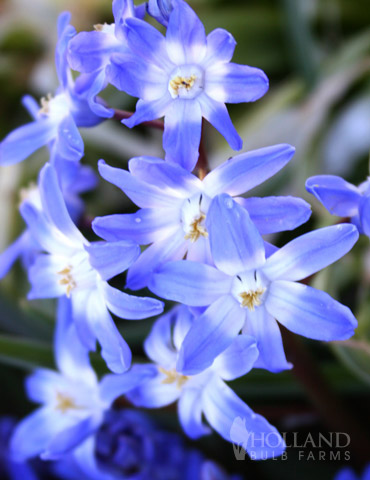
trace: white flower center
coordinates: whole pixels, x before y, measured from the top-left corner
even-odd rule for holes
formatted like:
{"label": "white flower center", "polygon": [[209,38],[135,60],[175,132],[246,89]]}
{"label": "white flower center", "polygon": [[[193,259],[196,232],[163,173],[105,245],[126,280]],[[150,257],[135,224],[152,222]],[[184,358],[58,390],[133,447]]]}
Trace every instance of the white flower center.
{"label": "white flower center", "polygon": [[252,311],[263,303],[264,297],[264,293],[267,287],[263,284],[262,280],[256,271],[248,271],[250,272],[245,272],[234,277],[232,288],[231,292],[235,299],[239,302],[241,307],[246,308]]}
{"label": "white flower center", "polygon": [[208,237],[208,233],[205,226],[206,213],[208,209],[210,201],[209,197],[203,194],[197,194],[192,197],[185,200],[181,210],[181,219],[185,235],[184,239],[190,239],[194,244],[201,236]]}
{"label": "white flower center", "polygon": [[65,93],[61,93],[53,97],[50,93],[46,97],[42,97],[40,101],[41,107],[39,111],[39,116],[46,116],[55,119],[61,119],[65,117],[69,114],[70,110],[70,103],[69,99]]}
{"label": "white flower center", "polygon": [[198,65],[184,65],[176,68],[172,73],[169,80],[168,89],[172,98],[179,98],[192,99],[198,96],[204,90],[204,72]]}

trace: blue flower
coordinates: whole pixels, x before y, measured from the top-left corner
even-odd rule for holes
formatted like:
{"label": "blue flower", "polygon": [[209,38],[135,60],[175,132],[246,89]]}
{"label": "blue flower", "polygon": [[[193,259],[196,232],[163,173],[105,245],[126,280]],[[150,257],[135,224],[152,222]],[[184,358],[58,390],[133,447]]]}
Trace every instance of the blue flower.
{"label": "blue flower", "polygon": [[[241,154],[219,166],[206,176],[202,181],[178,165],[154,158],[143,157],[131,159],[129,163],[129,172],[108,166],[102,161],[99,165],[99,171],[104,178],[120,188],[141,210],[134,214],[117,214],[95,219],[93,223],[94,231],[105,240],[112,241],[127,239],[143,244],[151,244],[128,271],[127,286],[132,289],[138,289],[146,286],[152,273],[162,264],[171,260],[181,260],[186,254],[188,260],[212,263],[206,221],[206,217],[211,200],[215,195],[225,192],[237,197],[258,185],[273,175],[286,165],[294,154],[294,148],[285,144],[265,148]],[[261,234],[265,234],[293,229],[305,222],[310,217],[310,206],[301,199],[290,197],[243,198],[239,197],[235,200],[248,210],[253,221]]]}
{"label": "blue flower", "polygon": [[129,367],[131,360],[131,351],[119,333],[108,310],[121,318],[132,319],[140,319],[159,314],[163,309],[163,304],[156,299],[136,297],[124,293],[110,286],[107,280],[124,271],[136,260],[140,252],[138,245],[129,241],[122,241],[109,243],[101,242],[89,243],[79,231],[69,216],[59,185],[55,169],[48,163],[40,172],[39,187],[42,211],[28,203],[23,203],[19,209],[33,237],[46,253],[40,253],[29,269],[29,278],[32,287],[28,299],[44,298],[71,297],[73,316],[81,340],[88,349],[93,350],[97,338],[102,348],[102,355],[111,370],[120,373]]}
{"label": "blue flower", "polygon": [[104,412],[108,410],[115,399],[138,385],[152,375],[150,369],[132,367],[134,368],[120,376],[122,380],[118,386],[113,374],[107,375],[99,382],[89,362],[88,352],[82,345],[77,335],[76,328],[72,318],[71,302],[66,298],[59,299],[57,325],[55,340],[55,359],[59,372],[46,369],[36,370],[26,381],[26,388],[28,396],[32,401],[42,404],[40,408],[21,421],[14,430],[10,443],[10,447],[14,460],[21,461],[39,455],[44,459],[56,459],[72,451],[99,428],[104,418]]}
{"label": "blue flower", "polygon": [[0,165],[8,165],[17,163],[22,161],[38,149],[47,144],[56,149],[63,158],[70,160],[78,161],[82,157],[84,149],[83,141],[77,127],[88,127],[93,126],[101,122],[101,118],[97,116],[90,110],[81,81],[74,82],[66,59],[66,50],[68,42],[75,35],[75,29],[69,24],[70,14],[66,12],[60,15],[58,22],[58,42],[56,50],[56,67],[60,84],[54,97],[49,95],[41,100],[41,109],[32,97],[26,96],[23,102],[34,119],[32,123],[18,128],[9,134],[0,144]]}
{"label": "blue flower", "polygon": [[356,225],[360,233],[370,237],[370,179],[367,180],[357,187],[347,182],[340,177],[329,175],[320,175],[309,178],[306,182],[306,189],[318,199],[331,214],[351,219],[352,223]]}
{"label": "blue flower", "polygon": [[[79,162],[69,162],[60,157],[55,150],[53,150],[50,161],[54,166],[57,172],[59,182],[68,211],[71,217],[74,221],[78,220],[83,212],[84,208],[84,204],[79,195],[94,188],[97,182],[97,178],[91,167],[81,165]],[[22,261],[24,268],[28,269],[33,262],[36,256],[42,249],[41,247],[33,237],[30,231],[26,229],[4,252],[0,254],[0,280],[6,275],[15,262],[19,257]],[[20,196],[21,204],[29,202],[36,208],[42,210],[40,194],[36,185],[32,184],[29,187],[20,189]]]}
{"label": "blue flower", "polygon": [[122,122],[130,128],[143,122],[165,116],[165,127],[163,143],[167,159],[177,163],[189,171],[193,169],[197,161],[201,135],[202,117],[209,121],[226,139],[233,149],[238,150],[242,149],[242,141],[231,121],[225,103],[238,103],[255,101],[264,95],[268,89],[268,79],[262,71],[256,68],[230,63],[236,43],[231,34],[222,29],[216,29],[206,37],[204,27],[192,9],[182,0],[172,0],[174,8],[170,16],[165,39],[154,27],[143,21],[135,18],[126,19],[127,41],[132,53],[113,56],[109,68],[109,82],[119,89],[139,98],[135,114]]}
{"label": "blue flower", "polygon": [[189,261],[170,262],[161,267],[152,277],[148,287],[163,298],[174,300],[190,306],[209,306],[202,316],[194,324],[185,339],[181,348],[178,366],[185,374],[195,374],[210,366],[215,358],[231,344],[241,330],[256,339],[260,355],[255,366],[274,371],[290,368],[286,360],[277,320],[292,332],[314,339],[326,341],[347,339],[353,335],[357,322],[349,309],[331,298],[328,294],[298,282],[336,261],[350,250],[358,238],[358,231],[353,225],[343,224],[319,229],[299,237],[289,243],[266,259],[263,240],[248,213],[228,195],[222,193],[213,200],[207,216],[206,227],[209,233],[212,256],[216,267]]}
{"label": "blue flower", "polygon": [[77,71],[82,72],[81,79],[86,79],[83,83],[91,110],[98,115],[104,117],[112,117],[115,111],[106,107],[100,99],[96,99],[97,94],[105,88],[108,84],[107,73],[107,67],[110,63],[112,55],[116,53],[128,53],[128,47],[123,28],[124,22],[126,18],[134,17],[143,18],[145,11],[145,4],[135,8],[132,0],[113,0],[113,13],[115,22],[112,24],[95,25],[95,31],[78,33],[75,37],[70,40],[68,47],[68,58],[71,68]]}
{"label": "blue flower", "polygon": [[[181,306],[161,317],[155,324],[144,345],[148,357],[156,364],[153,369],[156,373],[155,378],[149,378],[138,387],[127,394],[130,401],[136,406],[150,408],[158,408],[178,401],[178,409],[179,419],[183,429],[190,438],[196,439],[211,432],[203,422],[202,417],[204,415],[210,426],[228,441],[233,441],[230,432],[235,419],[240,416],[245,419],[249,436],[244,438],[246,451],[256,459],[280,455],[286,446],[276,430],[262,417],[256,414],[227,386],[224,380],[232,380],[246,374],[253,366],[258,356],[258,351],[254,339],[246,335],[240,336],[216,359],[213,366],[196,375],[185,375],[179,367],[179,351],[189,329],[200,323],[202,318],[195,319],[187,307]],[[273,435],[279,440],[276,448],[270,448],[263,439],[269,434]],[[149,368],[146,364],[143,368]]]}
{"label": "blue flower", "polygon": [[79,480],[83,478],[87,480],[140,480],[159,480],[188,479],[209,480],[213,479],[226,480],[231,479],[236,480],[240,477],[226,475],[215,463],[205,460],[201,453],[186,446],[179,435],[159,429],[144,413],[127,409],[109,410],[105,415],[104,422],[96,433],[94,440],[90,439],[69,456],[56,464],[56,471],[58,475],[69,480]]}

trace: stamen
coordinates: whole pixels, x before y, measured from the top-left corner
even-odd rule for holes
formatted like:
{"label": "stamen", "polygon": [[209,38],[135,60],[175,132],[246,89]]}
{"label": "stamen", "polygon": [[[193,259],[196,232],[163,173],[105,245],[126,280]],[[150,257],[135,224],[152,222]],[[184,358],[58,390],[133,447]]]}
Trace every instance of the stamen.
{"label": "stamen", "polygon": [[162,382],[162,384],[172,384],[176,382],[176,386],[180,389],[187,381],[189,377],[178,373],[175,369],[169,370],[164,369],[163,367],[159,367],[159,371],[163,374],[167,376],[166,377]]}
{"label": "stamen", "polygon": [[107,23],[103,23],[105,24],[96,24],[93,26],[96,32],[97,31],[103,31],[105,26],[107,26]]}
{"label": "stamen", "polygon": [[199,216],[194,219],[193,221],[190,225],[190,232],[185,235],[185,239],[190,239],[193,243],[197,241],[198,240],[200,236],[207,237],[208,237],[208,233],[205,227],[200,224],[205,220],[206,216],[205,214],[201,212]]}
{"label": "stamen", "polygon": [[42,97],[40,101],[41,107],[39,111],[39,114],[48,115],[50,112],[50,105],[49,107],[50,102],[53,98],[51,93],[48,93],[46,97]]}
{"label": "stamen", "polygon": [[186,89],[186,91],[188,91],[193,87],[195,82],[197,78],[193,73],[190,77],[187,77],[177,76],[172,79],[169,84],[175,95],[179,96],[179,89]]}
{"label": "stamen", "polygon": [[21,205],[30,198],[32,194],[36,192],[38,188],[35,182],[30,182],[30,184],[26,187],[21,188],[19,192],[19,206]]}
{"label": "stamen", "polygon": [[59,282],[60,285],[66,286],[66,293],[67,297],[70,297],[71,291],[76,287],[76,283],[71,273],[72,267],[69,266],[58,272],[58,275],[62,275],[62,277]]}
{"label": "stamen", "polygon": [[242,300],[241,305],[242,307],[247,308],[252,311],[254,311],[255,307],[261,305],[261,295],[264,293],[265,289],[263,288],[258,288],[257,290],[253,291],[243,292],[239,294]]}
{"label": "stamen", "polygon": [[73,399],[67,395],[57,392],[57,404],[55,408],[57,410],[61,411],[63,414],[72,409],[76,410],[77,409],[81,409],[81,407],[78,407],[75,403]]}

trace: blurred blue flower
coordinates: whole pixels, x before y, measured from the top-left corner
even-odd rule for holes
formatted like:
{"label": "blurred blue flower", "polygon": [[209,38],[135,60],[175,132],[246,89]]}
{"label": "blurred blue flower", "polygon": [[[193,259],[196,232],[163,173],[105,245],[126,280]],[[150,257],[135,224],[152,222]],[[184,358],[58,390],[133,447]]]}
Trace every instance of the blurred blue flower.
{"label": "blurred blue flower", "polygon": [[132,319],[142,319],[162,313],[163,303],[152,298],[135,297],[124,293],[110,286],[106,281],[126,270],[137,258],[140,252],[138,245],[130,241],[122,241],[109,243],[101,242],[89,243],[74,224],[67,210],[59,185],[55,168],[47,163],[40,172],[39,189],[41,200],[41,210],[30,203],[23,203],[19,209],[33,237],[46,253],[39,253],[30,267],[28,273],[32,288],[28,295],[28,299],[45,298],[70,297],[72,303],[73,317],[82,343],[90,350],[94,350],[97,339],[102,347],[102,355],[110,369],[119,374],[129,368],[131,361],[131,351],[117,329],[108,309],[121,318]]}
{"label": "blurred blue flower", "polygon": [[370,237],[370,179],[367,180],[357,187],[347,182],[341,177],[330,175],[320,175],[309,178],[306,182],[306,189],[317,198],[332,215],[348,218],[356,225],[360,233]]}
{"label": "blurred blue flower", "polygon": [[334,480],[370,480],[370,465],[368,465],[365,469],[362,475],[358,476],[352,469],[348,467],[344,468],[339,472],[337,474],[334,478]]}
{"label": "blurred blue flower", "polygon": [[10,443],[12,456],[15,460],[20,461],[39,455],[44,459],[57,459],[74,449],[97,430],[102,423],[105,411],[109,409],[114,400],[139,384],[152,374],[149,369],[133,367],[131,370],[120,376],[121,380],[118,386],[114,374],[106,375],[99,383],[96,375],[89,362],[88,350],[80,343],[72,317],[72,306],[70,300],[64,297],[59,300],[57,316],[57,325],[55,337],[55,359],[59,372],[46,369],[36,370],[26,381],[26,388],[28,396],[32,401],[43,404],[40,408],[21,421],[14,430]]}
{"label": "blurred blue flower", "polygon": [[[195,318],[188,308],[180,306],[160,318],[154,325],[144,345],[148,357],[156,364],[153,368],[155,375],[127,394],[128,399],[136,406],[150,408],[159,408],[178,401],[178,416],[183,429],[190,438],[196,439],[211,432],[203,422],[203,414],[212,428],[228,441],[233,441],[230,431],[236,417],[242,417],[246,423],[249,435],[244,440],[245,449],[256,459],[281,455],[285,448],[284,442],[277,430],[262,417],[256,414],[227,386],[225,382],[242,376],[252,369],[258,356],[255,340],[247,335],[240,336],[218,357],[210,368],[205,368],[201,373],[185,375],[182,370],[182,363],[179,354],[185,337],[190,329],[202,322],[202,318]],[[274,449],[264,441],[269,434],[275,436],[278,440]],[[148,364],[141,367],[148,368]]]}
{"label": "blurred blue flower", "polygon": [[[186,255],[188,260],[213,264],[206,225],[206,218],[210,202],[215,195],[225,192],[235,196],[243,194],[271,177],[288,163],[294,154],[294,148],[288,145],[282,144],[241,154],[219,166],[206,176],[202,181],[178,165],[155,158],[144,157],[134,158],[129,161],[129,172],[106,165],[102,160],[99,164],[99,170],[103,178],[117,186],[134,202],[142,209],[135,214],[118,214],[95,218],[93,228],[96,233],[107,241],[130,240],[143,244],[151,244],[128,270],[127,285],[130,289],[138,289],[147,285],[152,274],[160,265],[172,260],[180,260]],[[311,213],[310,206],[303,200],[290,197],[242,198],[237,196],[236,201],[248,210],[261,235],[293,229],[307,221]]]}
{"label": "blurred blue flower", "polygon": [[212,256],[216,267],[189,261],[170,262],[161,267],[152,277],[149,286],[152,291],[164,298],[180,302],[190,306],[210,306],[189,330],[180,350],[178,367],[185,375],[198,373],[210,366],[218,355],[230,346],[241,330],[256,339],[260,355],[255,365],[275,372],[292,367],[286,360],[279,328],[275,318],[289,330],[309,338],[327,341],[347,339],[353,335],[357,322],[349,308],[332,299],[328,294],[298,282],[336,261],[350,250],[358,238],[358,231],[353,225],[343,224],[319,229],[301,236],[292,241],[266,259],[263,240],[248,213],[227,194],[221,194],[214,198],[207,215],[206,227],[209,233]]}
{"label": "blurred blue flower", "polygon": [[91,110],[98,115],[104,117],[112,117],[115,111],[106,107],[101,100],[96,98],[97,94],[105,88],[108,84],[107,73],[107,68],[111,61],[111,56],[116,53],[128,53],[128,48],[124,30],[124,23],[127,18],[134,17],[143,18],[145,14],[145,4],[135,8],[132,0],[113,0],[113,7],[114,24],[95,25],[95,31],[78,33],[75,37],[70,40],[68,47],[68,60],[71,68],[82,73],[80,80],[81,84],[85,90]]}
{"label": "blurred blue flower", "polygon": [[231,121],[225,103],[238,103],[255,101],[264,95],[268,89],[268,79],[261,69],[230,63],[236,43],[231,34],[222,29],[216,29],[206,37],[204,27],[192,9],[182,0],[172,0],[173,10],[170,16],[166,36],[144,21],[134,18],[126,19],[126,34],[131,53],[113,55],[108,70],[109,82],[119,89],[139,98],[134,115],[122,122],[130,128],[143,122],[165,116],[165,127],[163,141],[167,159],[177,163],[191,172],[197,162],[203,117],[219,130],[234,150],[242,149],[242,141]]}
{"label": "blurred blue flower", "polygon": [[74,28],[69,23],[71,13],[65,12],[58,17],[58,41],[56,49],[56,68],[60,85],[53,97],[49,95],[41,99],[41,109],[32,97],[27,96],[23,99],[23,103],[35,120],[31,123],[18,128],[9,134],[0,144],[0,165],[8,165],[20,162],[37,150],[45,145],[55,148],[60,156],[68,160],[77,161],[83,156],[84,144],[77,127],[91,127],[101,122],[101,118],[95,115],[89,107],[85,94],[86,87],[81,86],[84,79],[74,81],[66,58],[66,49],[69,41],[76,33]]}

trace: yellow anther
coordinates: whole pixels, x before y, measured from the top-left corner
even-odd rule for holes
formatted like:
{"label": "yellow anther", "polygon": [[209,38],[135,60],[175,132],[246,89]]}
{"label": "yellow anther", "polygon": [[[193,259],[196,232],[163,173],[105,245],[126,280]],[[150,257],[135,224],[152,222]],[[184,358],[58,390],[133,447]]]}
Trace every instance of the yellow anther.
{"label": "yellow anther", "polygon": [[72,276],[71,271],[72,267],[69,266],[58,272],[58,275],[62,275],[62,277],[59,282],[60,285],[66,286],[66,293],[67,297],[70,297],[71,291],[76,287],[76,283]]}
{"label": "yellow anther", "polygon": [[50,108],[49,104],[53,97],[52,98],[52,94],[48,93],[46,97],[42,97],[40,101],[41,107],[39,111],[40,114],[48,115],[50,112]]}
{"label": "yellow anther", "polygon": [[190,225],[190,232],[185,235],[185,239],[190,239],[193,243],[197,241],[198,240],[200,236],[207,237],[208,237],[208,233],[205,227],[200,224],[205,220],[206,217],[204,213],[200,213],[200,215],[194,219],[192,223]]}
{"label": "yellow anther", "polygon": [[63,414],[72,409],[76,410],[77,409],[81,409],[81,407],[78,407],[70,396],[57,392],[57,399],[56,397],[57,403],[55,409],[61,411]]}
{"label": "yellow anther", "polygon": [[172,79],[169,84],[171,88],[177,96],[178,94],[179,96],[179,89],[186,89],[186,91],[189,91],[193,86],[196,80],[197,76],[193,74],[189,77],[185,77],[177,76]]}
{"label": "yellow anther", "polygon": [[172,384],[176,382],[176,384],[177,388],[181,388],[186,382],[189,378],[189,377],[178,373],[175,369],[169,370],[164,369],[163,367],[159,367],[159,371],[166,376],[166,378],[162,380],[162,384]]}
{"label": "yellow anther", "polygon": [[242,304],[241,302],[242,307],[245,307],[252,311],[254,311],[255,307],[261,305],[261,295],[264,293],[265,289],[261,288],[256,289],[258,290],[253,291],[243,292],[239,294],[242,300]]}
{"label": "yellow anther", "polygon": [[36,191],[38,187],[37,187],[36,183],[32,182],[26,187],[24,187],[20,189],[19,194],[19,205],[21,205],[30,198],[32,194]]}

